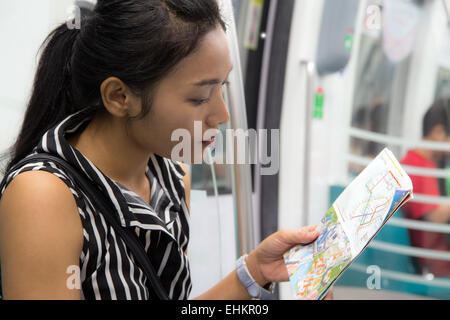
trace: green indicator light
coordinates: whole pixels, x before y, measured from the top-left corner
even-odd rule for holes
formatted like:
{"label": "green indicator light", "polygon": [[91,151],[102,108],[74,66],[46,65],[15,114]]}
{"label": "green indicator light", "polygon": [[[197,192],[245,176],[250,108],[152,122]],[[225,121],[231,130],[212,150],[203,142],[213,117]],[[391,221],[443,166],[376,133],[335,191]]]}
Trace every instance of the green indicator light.
{"label": "green indicator light", "polygon": [[323,119],[324,98],[323,88],[319,88],[316,93],[315,96],[315,101],[313,114],[313,118],[316,119],[320,120]]}
{"label": "green indicator light", "polygon": [[344,46],[345,50],[350,52],[351,51],[353,47],[354,39],[353,35],[349,34],[350,35],[347,35],[344,42]]}

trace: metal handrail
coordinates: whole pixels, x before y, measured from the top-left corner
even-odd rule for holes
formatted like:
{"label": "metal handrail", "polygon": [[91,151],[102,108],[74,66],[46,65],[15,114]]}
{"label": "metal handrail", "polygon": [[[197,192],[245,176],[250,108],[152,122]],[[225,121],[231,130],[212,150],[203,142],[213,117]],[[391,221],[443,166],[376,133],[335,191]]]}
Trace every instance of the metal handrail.
{"label": "metal handrail", "polygon": [[450,261],[450,252],[446,251],[437,250],[414,247],[402,245],[394,244],[382,241],[372,241],[370,245],[371,248],[383,251],[395,253],[408,256],[414,257],[434,259],[439,260],[446,261]]}
{"label": "metal handrail", "polygon": [[424,141],[412,140],[402,138],[374,132],[357,128],[352,127],[348,129],[349,136],[355,138],[369,141],[387,145],[395,145],[404,147],[408,148],[413,147],[418,147],[429,150],[441,151],[446,152],[450,152],[450,143],[444,143]]}
{"label": "metal handrail", "polygon": [[[450,170],[442,169],[431,169],[413,166],[409,166],[404,165],[402,166],[408,174],[413,175],[429,177],[441,178],[445,179],[450,177]],[[351,154],[347,154],[346,159],[350,162],[358,165],[365,166],[369,165],[371,161],[369,158],[361,156]]]}
{"label": "metal handrail", "polygon": [[[278,4],[278,0],[272,0],[269,4],[269,10],[266,34],[265,42],[264,44],[263,59],[260,78],[261,79],[258,99],[257,130],[265,128],[265,119],[267,104],[267,91],[269,84],[270,60],[272,49],[273,40],[276,15]],[[259,160],[254,168],[254,182],[256,198],[254,211],[260,228],[261,225],[260,220],[261,210],[262,185],[261,168],[261,163]],[[265,149],[262,147],[268,143],[267,139],[263,139],[259,138],[257,151],[260,152]],[[256,241],[261,241],[261,232],[256,232]],[[262,154],[258,154],[258,159],[262,159]]]}
{"label": "metal handrail", "polygon": [[[236,26],[234,16],[233,8],[231,0],[219,0],[223,17],[227,20],[228,24],[227,36],[229,43],[231,58],[233,62],[233,69],[229,76],[230,84],[227,88],[228,101],[228,105],[230,112],[232,129],[248,129],[243,78],[242,80],[242,72]],[[252,191],[251,168],[249,164],[234,164],[233,195],[236,200],[235,205],[235,209],[237,213],[238,226],[237,230],[239,242],[238,250],[238,254],[241,255],[248,253],[255,248],[252,203]],[[233,150],[235,155],[236,150]]]}
{"label": "metal handrail", "polygon": [[[446,288],[450,288],[450,280],[438,278],[428,278],[424,276],[395,271],[385,269],[381,269],[381,275],[383,278],[390,279],[407,282],[421,284],[429,286],[431,285]],[[360,272],[367,273],[368,267],[370,266],[363,265],[358,263],[354,263],[351,265],[351,269]]]}
{"label": "metal handrail", "polygon": [[450,205],[450,198],[445,196],[432,196],[414,193],[414,199],[411,200],[411,202],[422,203],[429,204],[446,205]]}
{"label": "metal handrail", "polygon": [[435,232],[450,234],[450,224],[444,224],[436,223],[421,221],[414,220],[402,218],[396,218],[392,217],[389,221],[388,224],[392,226],[401,227],[409,229],[418,230],[424,231]]}

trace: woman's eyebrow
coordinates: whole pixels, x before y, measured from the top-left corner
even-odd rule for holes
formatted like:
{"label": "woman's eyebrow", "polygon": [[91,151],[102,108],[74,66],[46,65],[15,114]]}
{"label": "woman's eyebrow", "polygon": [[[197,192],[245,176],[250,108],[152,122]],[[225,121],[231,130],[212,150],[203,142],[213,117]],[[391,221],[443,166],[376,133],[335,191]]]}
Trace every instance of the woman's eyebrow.
{"label": "woman's eyebrow", "polygon": [[218,79],[212,79],[208,80],[204,80],[200,82],[192,84],[195,86],[199,86],[199,87],[203,86],[207,86],[216,85],[222,83],[222,80]]}
{"label": "woman's eyebrow", "polygon": [[[208,86],[217,85],[223,83],[224,81],[220,79],[210,79],[206,80],[203,80],[197,83],[192,84],[195,86],[200,86],[198,87],[204,86]],[[232,67],[229,72],[227,76],[227,79],[233,68],[234,67]]]}

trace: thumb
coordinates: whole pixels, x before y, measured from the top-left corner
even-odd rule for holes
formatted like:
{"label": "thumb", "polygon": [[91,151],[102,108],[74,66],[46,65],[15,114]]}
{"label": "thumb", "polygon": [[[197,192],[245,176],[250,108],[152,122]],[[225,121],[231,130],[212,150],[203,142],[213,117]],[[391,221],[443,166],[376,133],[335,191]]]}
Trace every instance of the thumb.
{"label": "thumb", "polygon": [[282,241],[291,246],[302,244],[308,244],[316,240],[320,233],[317,230],[317,226],[309,226],[296,230],[290,230],[288,229],[280,231],[280,236]]}

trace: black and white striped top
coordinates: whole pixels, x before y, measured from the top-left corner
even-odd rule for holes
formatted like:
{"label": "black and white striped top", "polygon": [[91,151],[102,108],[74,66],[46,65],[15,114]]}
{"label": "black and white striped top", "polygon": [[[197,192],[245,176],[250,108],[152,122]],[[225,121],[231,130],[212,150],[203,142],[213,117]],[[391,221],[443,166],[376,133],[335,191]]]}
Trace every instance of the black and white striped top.
{"label": "black and white striped top", "polygon": [[[147,173],[151,186],[151,199],[149,204],[134,193],[105,175],[84,156],[67,142],[67,135],[78,131],[85,127],[92,118],[86,109],[68,117],[46,133],[31,154],[47,153],[61,157],[75,167],[80,169],[99,186],[101,190],[109,196],[116,209],[123,227],[133,230],[142,242],[155,269],[171,299],[187,299],[192,288],[189,265],[186,254],[189,238],[189,213],[186,205],[183,180],[185,173],[179,164],[173,161],[153,154],[148,164]],[[32,170],[40,170],[50,172],[65,182],[74,196],[83,227],[84,242],[79,261],[81,273],[82,299],[152,299],[156,297],[143,272],[135,263],[131,253],[97,209],[92,205],[92,201],[74,184],[70,176],[54,163],[49,161],[29,164],[15,171],[6,173],[7,184],[0,192],[0,196],[12,179],[20,173]]]}

